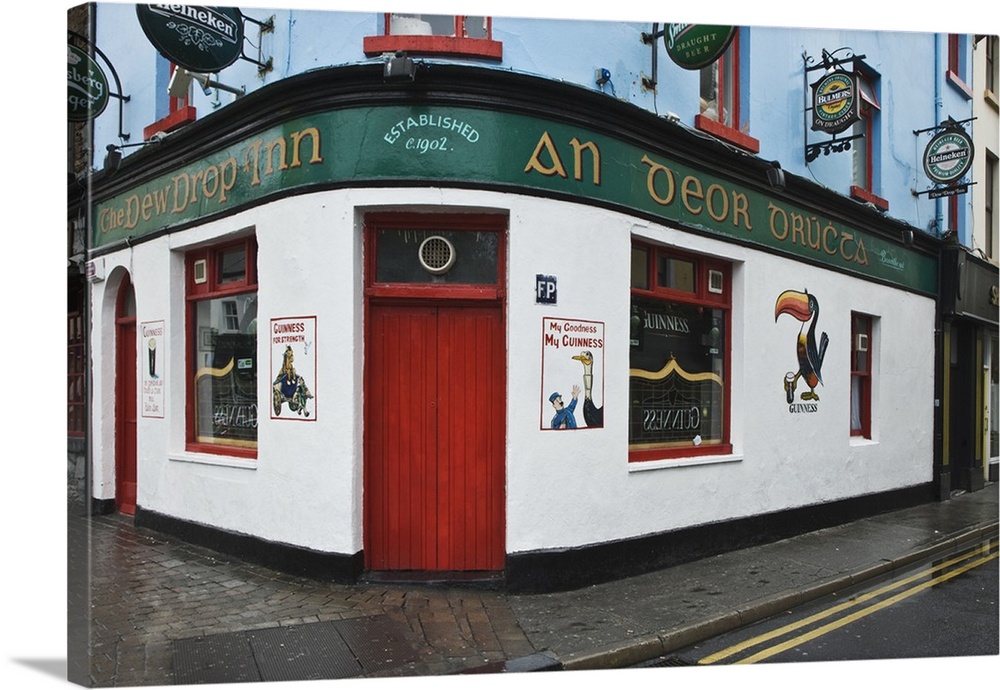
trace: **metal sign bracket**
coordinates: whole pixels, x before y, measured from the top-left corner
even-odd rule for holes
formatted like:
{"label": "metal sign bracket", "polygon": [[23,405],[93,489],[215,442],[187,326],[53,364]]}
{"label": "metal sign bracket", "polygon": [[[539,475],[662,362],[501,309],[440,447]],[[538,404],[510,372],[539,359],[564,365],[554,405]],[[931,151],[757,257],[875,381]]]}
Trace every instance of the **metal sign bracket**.
{"label": "metal sign bracket", "polygon": [[[809,78],[810,73],[821,69],[828,72],[838,69],[844,64],[864,59],[866,55],[855,55],[849,47],[842,47],[830,52],[823,48],[820,60],[817,64],[815,59],[803,51],[802,55],[804,66],[804,93],[807,99],[810,91]],[[804,134],[804,151],[806,165],[815,160],[821,153],[825,155],[850,150],[852,146],[851,142],[865,136],[861,134],[839,138],[834,134],[830,140],[814,143],[809,143],[809,113],[814,109],[807,103],[803,112]],[[847,51],[845,57],[837,57],[838,53]]]}

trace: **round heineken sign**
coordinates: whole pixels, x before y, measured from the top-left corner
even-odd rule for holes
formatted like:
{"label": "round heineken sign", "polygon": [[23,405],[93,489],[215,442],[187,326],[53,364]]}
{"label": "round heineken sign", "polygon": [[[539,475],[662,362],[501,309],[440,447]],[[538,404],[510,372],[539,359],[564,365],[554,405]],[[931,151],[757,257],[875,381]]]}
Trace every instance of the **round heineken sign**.
{"label": "round heineken sign", "polygon": [[102,69],[87,53],[73,45],[68,45],[67,79],[68,83],[68,98],[67,105],[69,122],[84,122],[97,117],[103,112],[108,102],[108,81]]}
{"label": "round heineken sign", "polygon": [[663,38],[668,56],[680,67],[691,70],[697,70],[710,64],[719,58],[729,46],[737,30],[735,26],[727,26],[692,24],[667,24]]}
{"label": "round heineken sign", "polygon": [[968,135],[962,129],[947,129],[934,136],[928,144],[924,152],[923,161],[924,171],[931,180],[937,183],[946,184],[954,182],[962,178],[969,170],[973,161],[974,149],[973,143]]}
{"label": "round heineken sign", "polygon": [[243,20],[240,11],[234,8],[161,4],[136,5],[137,16],[143,32],[156,49],[165,57],[176,64],[193,72],[204,73],[217,72],[235,62],[242,53],[243,35]]}
{"label": "round heineken sign", "polygon": [[853,74],[838,71],[828,74],[813,85],[813,129],[829,133],[837,133],[845,130],[859,118],[859,105],[856,82]]}

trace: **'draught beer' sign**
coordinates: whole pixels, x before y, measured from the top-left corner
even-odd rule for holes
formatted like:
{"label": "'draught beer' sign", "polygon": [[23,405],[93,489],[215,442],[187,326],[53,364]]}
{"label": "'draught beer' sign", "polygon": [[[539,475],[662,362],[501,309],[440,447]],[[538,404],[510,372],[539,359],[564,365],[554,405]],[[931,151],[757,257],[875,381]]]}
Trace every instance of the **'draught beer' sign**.
{"label": "'draught beer' sign", "polygon": [[727,50],[738,28],[733,26],[690,24],[667,24],[663,37],[666,51],[673,62],[684,69],[693,70],[701,69],[715,61]]}
{"label": "'draught beer' sign", "polygon": [[204,73],[217,72],[235,62],[241,54],[244,35],[243,19],[239,10],[235,8],[162,4],[141,5],[135,5],[140,26],[150,42],[163,56],[180,66],[193,72]]}

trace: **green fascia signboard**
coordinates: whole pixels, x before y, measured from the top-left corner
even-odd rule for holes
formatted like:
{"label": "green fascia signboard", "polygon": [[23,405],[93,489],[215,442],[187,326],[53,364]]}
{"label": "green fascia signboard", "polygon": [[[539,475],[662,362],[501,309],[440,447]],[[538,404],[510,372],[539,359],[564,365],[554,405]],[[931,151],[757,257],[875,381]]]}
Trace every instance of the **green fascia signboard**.
{"label": "green fascia signboard", "polygon": [[599,203],[754,245],[929,294],[936,292],[936,263],[934,258],[676,161],[660,153],[579,127],[524,115],[453,107],[369,106],[318,113],[286,122],[94,205],[93,248],[98,249],[217,215],[306,188],[411,182],[498,186]]}

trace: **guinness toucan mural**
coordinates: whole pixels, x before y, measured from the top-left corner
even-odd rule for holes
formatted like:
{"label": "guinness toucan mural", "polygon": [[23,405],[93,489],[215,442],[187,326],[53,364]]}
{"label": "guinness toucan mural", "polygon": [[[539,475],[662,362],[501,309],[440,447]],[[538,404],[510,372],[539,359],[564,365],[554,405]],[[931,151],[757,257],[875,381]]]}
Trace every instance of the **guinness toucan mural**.
{"label": "guinness toucan mural", "polygon": [[793,401],[796,389],[801,379],[810,389],[801,393],[800,398],[805,401],[818,401],[819,397],[814,388],[823,383],[821,371],[829,341],[827,333],[822,332],[817,343],[817,323],[819,316],[819,303],[815,296],[806,291],[786,290],[779,295],[776,301],[774,312],[776,322],[781,314],[789,314],[802,323],[796,339],[796,353],[799,369],[795,372],[789,371],[785,376],[784,385],[786,400],[790,405]]}

